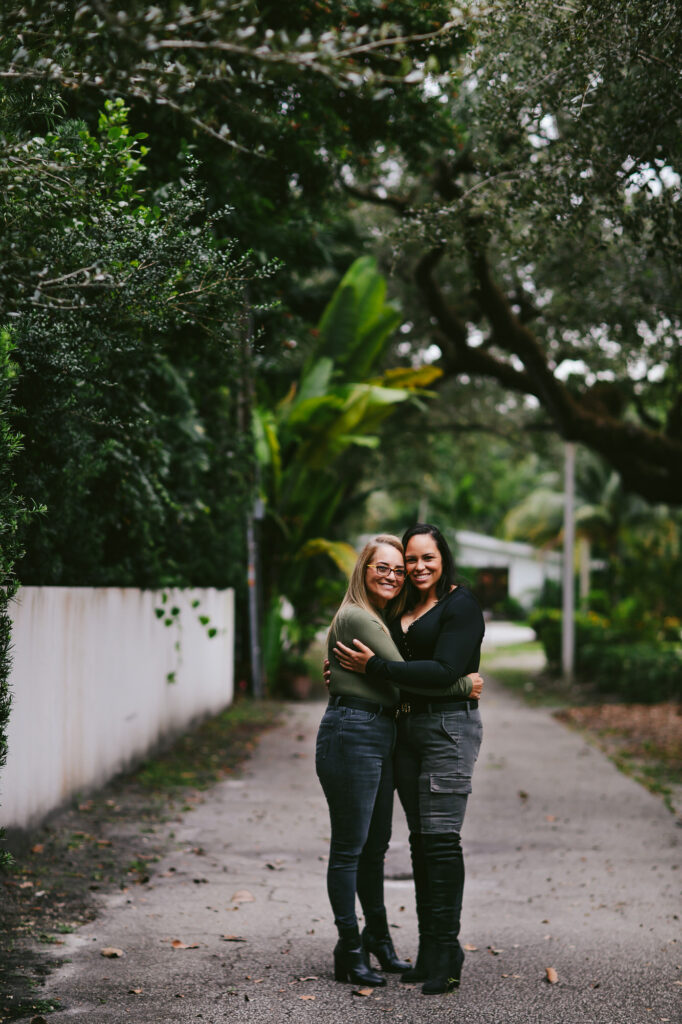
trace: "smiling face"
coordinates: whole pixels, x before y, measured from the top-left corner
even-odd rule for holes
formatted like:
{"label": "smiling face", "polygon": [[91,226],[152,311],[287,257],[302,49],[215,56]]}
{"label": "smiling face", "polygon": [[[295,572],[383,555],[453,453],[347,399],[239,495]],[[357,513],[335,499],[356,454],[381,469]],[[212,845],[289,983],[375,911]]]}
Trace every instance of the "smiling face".
{"label": "smiling face", "polygon": [[409,579],[422,596],[426,596],[431,589],[435,588],[443,573],[443,560],[434,537],[427,533],[413,535],[408,541],[405,554],[405,564]]}
{"label": "smiling face", "polygon": [[365,571],[365,584],[368,597],[372,605],[378,608],[384,608],[389,601],[400,593],[404,580],[397,577],[394,571],[383,577],[375,566],[387,566],[392,570],[404,570],[404,564],[402,556],[396,548],[388,544],[378,544]]}

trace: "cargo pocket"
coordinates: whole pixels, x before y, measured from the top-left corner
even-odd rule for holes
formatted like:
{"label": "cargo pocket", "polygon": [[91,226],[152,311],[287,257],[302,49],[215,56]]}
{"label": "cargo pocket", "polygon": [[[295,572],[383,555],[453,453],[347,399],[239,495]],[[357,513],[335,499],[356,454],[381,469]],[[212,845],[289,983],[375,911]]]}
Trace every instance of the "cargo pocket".
{"label": "cargo pocket", "polygon": [[434,774],[430,775],[430,792],[433,794],[468,794],[472,792],[472,776],[456,773],[451,774]]}

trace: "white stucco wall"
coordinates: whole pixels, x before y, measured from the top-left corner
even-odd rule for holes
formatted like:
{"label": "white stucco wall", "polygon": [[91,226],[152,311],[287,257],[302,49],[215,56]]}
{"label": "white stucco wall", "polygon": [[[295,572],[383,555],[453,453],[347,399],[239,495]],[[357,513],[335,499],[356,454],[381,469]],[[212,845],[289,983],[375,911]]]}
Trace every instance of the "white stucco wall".
{"label": "white stucco wall", "polygon": [[[22,587],[13,605],[13,664],[10,681],[13,697],[8,736],[8,762],[0,774],[0,820],[5,827],[31,826],[74,794],[95,787],[140,758],[163,739],[180,731],[195,719],[225,708],[233,699],[234,594],[228,590],[168,591],[165,604],[159,592],[112,588]],[[169,628],[155,614],[155,609],[181,609]],[[199,615],[210,617],[208,626],[200,624]],[[214,638],[206,635],[210,627],[218,629]],[[175,673],[175,682],[167,682],[168,673]]]}

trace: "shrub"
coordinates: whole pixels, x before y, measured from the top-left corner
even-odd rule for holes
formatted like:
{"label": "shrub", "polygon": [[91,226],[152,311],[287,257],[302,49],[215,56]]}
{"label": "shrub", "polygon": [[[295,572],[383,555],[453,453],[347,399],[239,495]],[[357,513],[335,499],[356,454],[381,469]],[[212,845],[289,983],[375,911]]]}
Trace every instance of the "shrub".
{"label": "shrub", "polygon": [[623,643],[619,644],[589,644],[581,649],[581,670],[583,674],[589,673],[591,680],[600,692],[616,692],[627,701],[647,703],[682,698],[682,647],[674,644]]}
{"label": "shrub", "polygon": [[[575,617],[575,669],[578,674],[588,679],[601,692],[615,693],[627,701],[651,703],[668,699],[682,699],[682,650],[676,630],[677,620],[672,620],[667,625],[668,634],[677,642],[651,642],[651,622],[638,623],[630,613],[630,608],[617,606],[612,622],[595,612],[577,613]],[[543,646],[549,666],[555,668],[561,663],[561,643],[562,613],[558,609],[538,609],[530,615],[529,620]]]}
{"label": "shrub", "polygon": [[[560,609],[547,608],[536,610],[530,614],[529,621],[543,646],[548,664],[554,668],[560,665],[562,644],[562,613]],[[576,670],[581,671],[581,652],[586,645],[604,643],[609,635],[609,623],[607,619],[593,612],[576,612],[575,621]]]}
{"label": "shrub", "polygon": [[493,612],[495,616],[510,621],[521,622],[526,620],[527,616],[526,610],[518,600],[508,594],[504,599],[494,605]]}

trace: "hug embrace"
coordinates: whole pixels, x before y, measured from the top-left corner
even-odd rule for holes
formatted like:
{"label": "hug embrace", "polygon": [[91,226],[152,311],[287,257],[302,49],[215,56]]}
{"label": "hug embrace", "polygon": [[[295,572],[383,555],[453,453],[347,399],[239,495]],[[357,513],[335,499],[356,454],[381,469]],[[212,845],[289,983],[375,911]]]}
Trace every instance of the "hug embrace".
{"label": "hug embrace", "polygon": [[[464,865],[460,835],[483,732],[478,702],[484,682],[478,672],[485,623],[477,601],[467,588],[457,584],[453,556],[439,529],[429,524],[416,524],[400,539],[391,535],[377,535],[360,553],[345,596],[328,632],[329,701],[317,735],[316,769],[329,806],[332,832],[326,884],[340,939],[334,950],[335,979],[371,986],[385,985],[385,976],[371,967],[369,955],[375,956],[384,972],[400,973],[402,982],[421,982],[424,994],[447,992],[459,984],[464,954],[458,939],[464,882]],[[407,817],[419,932],[419,949],[414,965],[398,958],[389,933],[384,900],[384,860],[391,834],[394,787]],[[360,935],[356,911],[356,893],[362,908],[366,925]]]}

